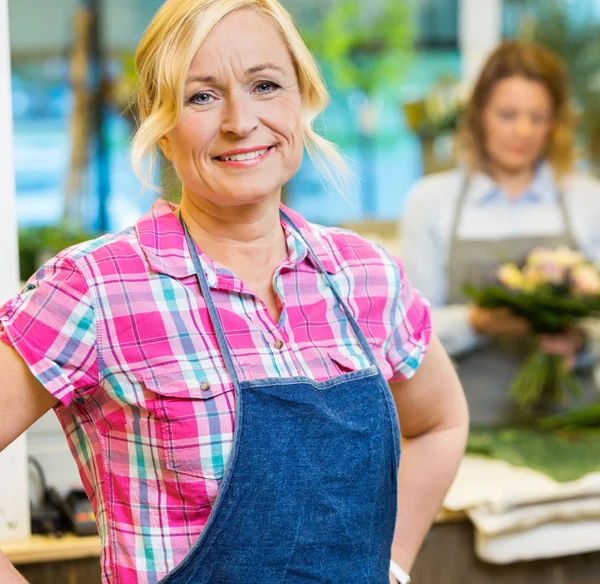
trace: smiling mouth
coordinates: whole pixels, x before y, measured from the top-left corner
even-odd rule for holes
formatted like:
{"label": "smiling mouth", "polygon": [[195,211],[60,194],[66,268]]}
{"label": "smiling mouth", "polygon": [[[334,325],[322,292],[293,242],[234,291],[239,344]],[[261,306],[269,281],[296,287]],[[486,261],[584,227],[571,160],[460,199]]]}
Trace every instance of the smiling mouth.
{"label": "smiling mouth", "polygon": [[242,153],[226,156],[218,156],[214,159],[226,162],[235,161],[246,161],[253,160],[260,157],[265,155],[268,151],[274,148],[276,146],[272,146],[254,151]]}

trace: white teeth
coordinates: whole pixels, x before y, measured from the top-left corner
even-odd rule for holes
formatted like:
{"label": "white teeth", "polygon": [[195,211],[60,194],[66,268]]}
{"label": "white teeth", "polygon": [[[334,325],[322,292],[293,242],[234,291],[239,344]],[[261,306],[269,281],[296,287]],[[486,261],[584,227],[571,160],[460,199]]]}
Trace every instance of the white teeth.
{"label": "white teeth", "polygon": [[268,148],[262,150],[234,155],[225,157],[219,157],[226,161],[240,161],[251,160],[263,155],[268,151]]}

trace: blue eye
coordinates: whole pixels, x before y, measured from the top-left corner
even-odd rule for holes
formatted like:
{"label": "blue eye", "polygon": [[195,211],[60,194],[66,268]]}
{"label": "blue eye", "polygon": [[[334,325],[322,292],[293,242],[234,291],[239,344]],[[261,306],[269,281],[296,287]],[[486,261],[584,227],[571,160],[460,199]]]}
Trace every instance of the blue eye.
{"label": "blue eye", "polygon": [[189,99],[190,103],[200,105],[205,105],[209,104],[212,96],[209,94],[205,92],[199,92],[195,94]]}
{"label": "blue eye", "polygon": [[257,93],[262,94],[267,94],[272,92],[279,88],[280,86],[273,82],[267,81],[261,81],[256,87]]}

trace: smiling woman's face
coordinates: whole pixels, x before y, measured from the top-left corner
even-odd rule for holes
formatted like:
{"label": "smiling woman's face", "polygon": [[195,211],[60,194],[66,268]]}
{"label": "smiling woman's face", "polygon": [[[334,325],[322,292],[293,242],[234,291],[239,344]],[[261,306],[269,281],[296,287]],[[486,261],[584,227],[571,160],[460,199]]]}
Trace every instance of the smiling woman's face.
{"label": "smiling woman's face", "polygon": [[279,32],[271,22],[254,10],[244,9],[230,14],[219,23],[199,49],[192,61],[185,88],[183,113],[178,125],[160,141],[165,156],[173,163],[183,185],[184,195],[203,199],[219,207],[251,205],[272,197],[278,198],[282,187],[297,171],[303,155],[302,126],[302,102],[294,66],[286,45]]}

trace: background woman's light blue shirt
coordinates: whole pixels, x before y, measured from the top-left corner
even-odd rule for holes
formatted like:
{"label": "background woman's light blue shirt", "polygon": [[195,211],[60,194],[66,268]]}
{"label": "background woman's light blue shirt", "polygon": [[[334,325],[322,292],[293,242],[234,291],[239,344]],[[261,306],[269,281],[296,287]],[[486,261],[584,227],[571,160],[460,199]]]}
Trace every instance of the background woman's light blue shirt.
{"label": "background woman's light blue shirt", "polygon": [[[463,211],[457,227],[457,234],[460,239],[473,240],[552,235],[559,234],[565,231],[564,219],[558,201],[559,187],[565,195],[566,205],[576,240],[581,251],[592,261],[600,262],[600,181],[582,174],[574,173],[563,177],[559,186],[549,165],[542,163],[531,184],[517,199],[511,199],[488,175],[478,174],[471,177]],[[467,305],[448,305],[448,264],[455,210],[465,179],[465,172],[459,168],[451,171],[428,176],[417,182],[409,194],[406,209],[400,226],[402,255],[407,276],[431,303],[433,326],[448,352],[453,355],[472,349],[483,341],[469,324]]]}

